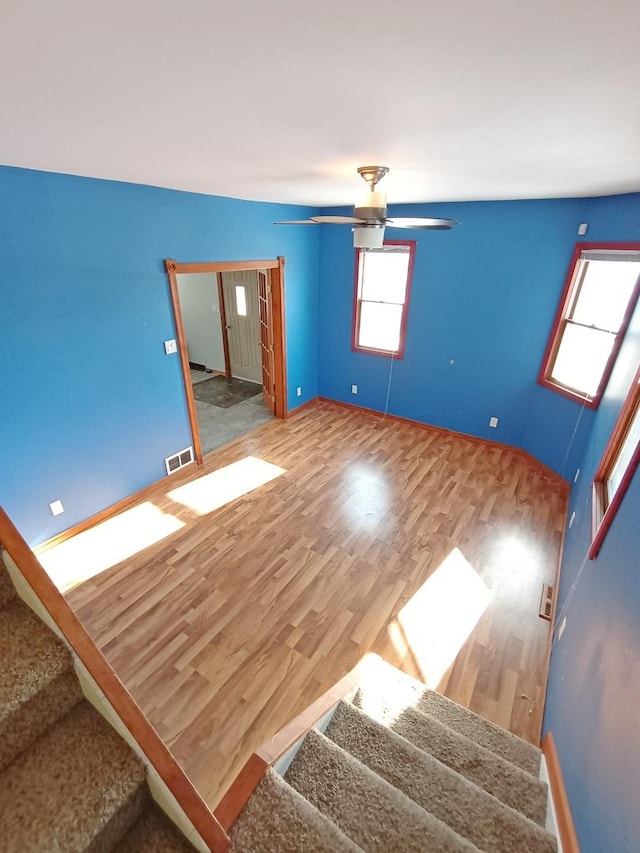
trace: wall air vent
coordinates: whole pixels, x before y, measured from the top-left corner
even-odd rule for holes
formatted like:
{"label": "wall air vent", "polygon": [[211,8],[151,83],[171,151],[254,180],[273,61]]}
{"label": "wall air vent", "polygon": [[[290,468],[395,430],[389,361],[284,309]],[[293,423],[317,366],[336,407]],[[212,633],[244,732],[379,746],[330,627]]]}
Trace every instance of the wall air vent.
{"label": "wall air vent", "polygon": [[165,459],[165,463],[167,475],[171,474],[188,464],[194,461],[193,449],[191,446]]}
{"label": "wall air vent", "polygon": [[543,584],[541,599],[540,603],[539,616],[544,619],[550,622],[553,608],[553,602],[555,590],[554,586],[547,584]]}

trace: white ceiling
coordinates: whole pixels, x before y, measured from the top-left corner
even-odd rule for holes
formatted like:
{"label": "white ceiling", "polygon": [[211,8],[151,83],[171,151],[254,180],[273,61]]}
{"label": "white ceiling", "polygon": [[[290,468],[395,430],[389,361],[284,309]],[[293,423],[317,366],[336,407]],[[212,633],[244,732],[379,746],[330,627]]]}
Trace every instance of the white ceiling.
{"label": "white ceiling", "polygon": [[440,0],[372,0],[357,3],[346,0],[60,0],[4,0],[0,21],[0,163],[244,198],[323,205],[352,203],[363,185],[354,170],[359,165],[378,164],[392,167],[382,187],[394,202],[598,195],[640,190],[640,2],[636,0]]}

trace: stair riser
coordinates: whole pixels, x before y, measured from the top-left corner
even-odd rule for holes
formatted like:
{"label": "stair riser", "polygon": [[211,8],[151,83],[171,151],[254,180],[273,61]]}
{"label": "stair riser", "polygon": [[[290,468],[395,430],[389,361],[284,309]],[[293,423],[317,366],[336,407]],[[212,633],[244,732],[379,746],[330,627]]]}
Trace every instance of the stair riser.
{"label": "stair riser", "polygon": [[78,682],[73,671],[69,671],[50,682],[27,702],[9,715],[0,725],[0,771],[6,767],[21,753],[28,748],[83,698]]}
{"label": "stair riser", "polygon": [[4,608],[14,600],[16,599],[17,595],[16,591],[10,576],[4,564],[1,554],[0,555],[0,609]]}
{"label": "stair riser", "polygon": [[150,797],[146,786],[143,782],[128,800],[120,807],[87,848],[87,853],[110,853],[110,851],[117,851],[120,840],[136,822],[143,812],[150,804]]}

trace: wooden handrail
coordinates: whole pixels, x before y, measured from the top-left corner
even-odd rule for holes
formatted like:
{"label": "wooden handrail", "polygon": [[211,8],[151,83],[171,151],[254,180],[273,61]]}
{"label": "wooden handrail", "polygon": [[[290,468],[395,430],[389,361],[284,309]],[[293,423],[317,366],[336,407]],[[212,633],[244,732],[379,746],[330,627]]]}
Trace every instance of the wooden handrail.
{"label": "wooden handrail", "polygon": [[222,826],[168,749],[65,600],[4,510],[0,506],[0,542],[55,623],[76,656],[80,660],[164,783],[204,842],[213,853],[223,853],[229,849],[230,841]]}
{"label": "wooden handrail", "polygon": [[359,664],[286,725],[273,737],[261,745],[249,758],[215,810],[215,815],[227,832],[238,817],[244,806],[267,771],[271,767],[300,740],[342,699],[360,682],[360,664]]}

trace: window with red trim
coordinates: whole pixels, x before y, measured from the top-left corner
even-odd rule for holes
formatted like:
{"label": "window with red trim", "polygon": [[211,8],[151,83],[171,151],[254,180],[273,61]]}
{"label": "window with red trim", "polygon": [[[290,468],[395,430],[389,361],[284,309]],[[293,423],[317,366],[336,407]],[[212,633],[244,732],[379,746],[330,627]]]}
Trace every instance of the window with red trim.
{"label": "window with red trim", "polygon": [[637,300],[640,287],[640,244],[594,244],[578,243],[574,252],[558,312],[547,348],[539,378],[541,384],[582,402],[592,408],[596,408],[604,391]]}
{"label": "window with red trim", "polygon": [[353,336],[352,349],[402,358],[404,353],[410,289],[416,241],[385,241],[382,249],[357,250]]}
{"label": "window with red trim", "polygon": [[595,475],[593,485],[593,507],[592,542],[588,557],[594,559],[598,552],[640,461],[640,370],[638,370]]}

